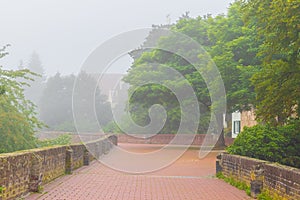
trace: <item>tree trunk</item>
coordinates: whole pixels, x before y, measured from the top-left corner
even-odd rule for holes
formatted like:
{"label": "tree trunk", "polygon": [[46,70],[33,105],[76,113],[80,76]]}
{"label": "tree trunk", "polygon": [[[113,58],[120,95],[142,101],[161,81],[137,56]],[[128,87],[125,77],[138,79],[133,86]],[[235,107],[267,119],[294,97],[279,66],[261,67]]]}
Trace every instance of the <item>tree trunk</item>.
{"label": "tree trunk", "polygon": [[217,130],[221,131],[221,134],[220,134],[218,139],[214,147],[216,149],[223,149],[227,146],[225,144],[224,131],[223,116],[223,114],[218,114],[220,113],[216,114],[216,117],[218,129]]}
{"label": "tree trunk", "polygon": [[221,133],[217,141],[217,142],[214,147],[216,149],[224,149],[226,147],[225,142],[224,133],[224,129],[222,129]]}

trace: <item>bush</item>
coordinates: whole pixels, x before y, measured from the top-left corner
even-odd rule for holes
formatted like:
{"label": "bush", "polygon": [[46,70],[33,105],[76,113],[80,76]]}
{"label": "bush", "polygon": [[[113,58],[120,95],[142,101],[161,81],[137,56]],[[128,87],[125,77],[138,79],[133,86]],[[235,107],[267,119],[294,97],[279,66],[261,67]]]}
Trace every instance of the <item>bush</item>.
{"label": "bush", "polygon": [[257,125],[253,127],[248,128],[246,127],[243,132],[238,135],[233,144],[227,148],[229,153],[234,154],[275,162],[295,167],[300,168],[300,128],[300,120],[292,120],[287,125],[278,127],[273,127],[269,125]]}
{"label": "bush", "polygon": [[107,124],[107,125],[103,127],[103,131],[106,133],[121,133],[123,132],[116,123],[116,122],[113,121]]}
{"label": "bush", "polygon": [[67,145],[71,143],[72,136],[68,134],[64,134],[62,135],[61,135],[54,139],[49,139],[38,141],[38,146],[41,147],[45,147],[59,145]]}

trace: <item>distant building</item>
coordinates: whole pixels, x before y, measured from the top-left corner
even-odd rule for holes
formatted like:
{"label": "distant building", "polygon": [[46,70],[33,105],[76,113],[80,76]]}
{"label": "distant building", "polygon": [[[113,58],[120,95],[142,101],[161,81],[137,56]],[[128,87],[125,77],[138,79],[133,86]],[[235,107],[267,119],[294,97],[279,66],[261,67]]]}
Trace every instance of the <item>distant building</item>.
{"label": "distant building", "polygon": [[237,112],[232,113],[232,138],[236,138],[237,136],[241,131],[241,113],[239,111],[235,111]]}
{"label": "distant building", "polygon": [[257,123],[257,121],[255,119],[255,113],[254,109],[250,109],[252,110],[246,111],[239,112],[239,111],[232,113],[232,138],[236,138],[238,134],[242,131],[243,131],[244,127],[251,127],[256,125]]}
{"label": "distant building", "polygon": [[102,94],[106,95],[107,97],[108,102],[110,102],[112,106],[113,107],[114,107],[118,104],[127,100],[128,96],[128,92],[129,86],[128,84],[122,81],[122,77],[123,78],[125,74],[114,74],[110,73],[112,74],[104,74],[96,78],[99,78],[98,83],[99,88]]}

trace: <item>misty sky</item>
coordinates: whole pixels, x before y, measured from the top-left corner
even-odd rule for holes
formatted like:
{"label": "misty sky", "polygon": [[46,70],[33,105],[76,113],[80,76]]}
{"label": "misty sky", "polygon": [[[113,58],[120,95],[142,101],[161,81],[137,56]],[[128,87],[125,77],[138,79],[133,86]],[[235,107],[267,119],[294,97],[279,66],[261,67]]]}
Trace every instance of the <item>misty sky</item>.
{"label": "misty sky", "polygon": [[[28,60],[33,51],[37,52],[40,57],[47,75],[52,75],[59,71],[63,74],[78,73],[82,64],[92,51],[103,42],[115,35],[138,28],[144,28],[151,27],[152,24],[166,24],[168,21],[166,16],[169,15],[173,24],[185,11],[190,11],[190,17],[201,16],[209,13],[214,15],[224,13],[232,0],[153,0],[149,1],[139,0],[65,0],[0,0],[0,46],[7,44],[13,45],[8,50],[10,55],[0,60],[0,64],[6,68],[11,68],[16,69],[22,59],[26,67]],[[125,72],[129,66],[125,66],[128,59],[124,58],[114,72]]]}

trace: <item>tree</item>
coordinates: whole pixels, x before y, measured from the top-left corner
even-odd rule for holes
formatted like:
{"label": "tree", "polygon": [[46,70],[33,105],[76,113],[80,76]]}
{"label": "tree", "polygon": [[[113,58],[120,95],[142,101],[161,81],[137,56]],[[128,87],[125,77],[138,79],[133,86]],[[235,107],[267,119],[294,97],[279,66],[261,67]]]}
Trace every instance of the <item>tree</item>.
{"label": "tree", "polygon": [[44,74],[44,69],[43,69],[41,61],[38,54],[35,52],[33,52],[29,61],[28,66],[27,68],[31,71],[38,75],[34,80],[29,83],[30,87],[29,85],[26,89],[25,87],[25,96],[37,105],[39,109],[40,100],[45,86],[45,84],[46,78]]}
{"label": "tree", "polygon": [[[33,103],[25,98],[24,93],[24,86],[28,85],[28,83],[20,80],[33,80],[34,73],[33,73],[28,70],[15,70],[17,71],[3,69],[1,65],[0,70],[0,89],[1,87],[0,99],[0,153],[9,152],[26,149],[32,148],[36,147],[36,140],[34,136],[34,132],[38,129],[42,128],[43,124],[38,120],[36,116],[35,107]],[[6,50],[7,45],[0,50],[0,59],[8,53],[4,51]]]}
{"label": "tree", "polygon": [[[72,91],[71,89],[75,80],[75,76],[71,75],[70,76],[62,77],[58,72],[55,76],[51,77],[47,81],[46,86],[41,98],[40,111],[40,117],[42,121],[48,125],[50,129],[60,128],[58,127],[64,123],[66,124],[64,125],[74,127],[71,125],[72,119]],[[75,130],[71,128],[71,129],[65,131],[71,131]]]}
{"label": "tree", "polygon": [[[251,25],[245,25],[242,18],[241,2],[237,2],[230,5],[227,16],[221,15],[214,18],[209,15],[203,18],[199,17],[195,18],[185,17],[180,18],[171,28],[172,31],[185,34],[199,43],[209,54],[218,67],[225,85],[227,102],[227,111],[230,113],[237,110],[249,109],[255,98],[254,88],[250,80],[253,74],[259,70],[261,61],[255,56],[262,41],[256,39],[255,26]],[[189,82],[193,87],[199,102],[202,118],[200,122],[199,133],[206,132],[212,109],[210,97],[206,84],[201,75],[185,60],[177,56],[161,50],[159,48],[172,47],[180,51],[193,53],[187,46],[185,41],[180,41],[165,35],[160,38],[155,34],[156,42],[158,41],[158,49],[151,51],[147,50],[139,51],[139,56],[133,56],[135,61],[128,74],[125,81],[131,85],[131,91],[146,79],[151,79],[155,80],[158,77],[160,68],[156,67],[151,67],[145,63],[160,63],[173,68],[182,74]],[[147,116],[147,109],[155,103],[161,103],[165,106],[163,102],[167,102],[170,116],[169,123],[174,124],[168,129],[161,132],[174,132],[177,123],[180,119],[178,104],[175,104],[176,99],[164,88],[152,85],[140,87],[135,93],[129,102],[133,105],[129,108],[132,113],[134,119],[139,123],[144,125],[150,122]],[[205,59],[207,53],[200,53],[198,57]],[[152,33],[159,33],[154,29],[150,34],[148,38],[153,39]],[[199,66],[209,64],[204,62],[196,64]],[[149,77],[149,72],[153,73],[152,77]],[[174,85],[181,85],[175,82]],[[207,67],[202,67],[207,70]],[[217,121],[222,121],[222,118]]]}
{"label": "tree", "polygon": [[258,31],[257,38],[264,39],[257,55],[262,61],[262,69],[252,77],[253,84],[255,85],[257,110],[256,113],[258,118],[263,121],[271,123],[274,125],[283,125],[292,116],[300,116],[300,101],[300,39],[299,35],[300,29],[300,2],[296,0],[280,0],[276,1],[268,0],[246,0],[242,1],[244,8],[244,15],[245,21],[249,24],[255,23]]}
{"label": "tree", "polygon": [[255,57],[258,51],[261,41],[256,39],[256,27],[253,25],[245,25],[242,18],[243,13],[240,2],[235,2],[229,6],[227,16],[221,15],[210,19],[210,27],[208,31],[209,37],[213,44],[209,50],[211,56],[218,67],[222,76],[226,88],[227,106],[227,110],[230,114],[236,111],[248,110],[254,103],[255,99],[255,94],[253,86],[250,79],[260,68],[261,61]]}
{"label": "tree", "polygon": [[[179,51],[184,51],[189,45],[184,43],[178,44],[177,38],[169,36],[161,29],[165,27],[154,27],[154,29],[149,35],[146,41],[142,46],[141,49],[149,43],[153,46],[158,48],[151,51],[147,50],[142,51],[139,56],[134,56],[135,61],[124,80],[131,85],[130,92],[134,91],[138,86],[146,81],[157,80],[165,80],[161,85],[155,84],[145,85],[137,89],[132,96],[129,109],[135,121],[140,125],[146,126],[150,121],[148,114],[148,109],[155,104],[161,104],[166,110],[167,117],[164,128],[159,133],[175,133],[179,126],[182,116],[178,101],[172,91],[162,85],[164,84],[173,86],[179,91],[185,91],[186,82],[178,77],[173,77],[171,72],[168,74],[167,69],[163,66],[167,66],[172,68],[179,72],[193,87],[197,94],[203,93],[207,94],[208,92],[204,81],[194,67],[184,59],[177,55],[160,49],[162,49],[171,48],[170,49],[178,47]],[[194,19],[187,17],[182,17],[172,28],[172,30],[185,33],[191,37],[200,41],[204,44],[208,44],[206,31],[207,27],[205,22],[200,18]],[[210,99],[207,95],[196,95],[199,99],[202,118],[198,132],[206,132],[210,115],[209,113]],[[162,65],[159,66],[148,64],[151,63],[159,63]],[[157,115],[158,120],[163,116]],[[149,38],[151,42],[147,42]],[[190,119],[190,122],[195,121]],[[198,123],[197,119],[194,120]]]}
{"label": "tree", "polygon": [[100,127],[102,128],[112,120],[112,114],[110,104],[107,100],[106,96],[102,94],[96,80],[92,75],[85,72],[86,71],[81,71],[77,77],[76,81],[74,85],[73,95],[73,108],[75,112],[74,114],[76,121],[77,127],[83,131],[94,131],[99,132]]}
{"label": "tree", "polygon": [[95,79],[84,72],[81,72],[76,79],[80,82],[79,86],[80,96],[76,96],[77,94],[73,92],[74,84],[77,76],[72,75],[66,76],[62,76],[58,73],[54,76],[49,78],[46,84],[46,87],[42,95],[40,108],[41,108],[40,114],[41,120],[47,124],[51,130],[72,131],[76,131],[73,118],[72,95],[74,95],[74,99],[79,102],[77,102],[79,113],[84,117],[77,123],[80,123],[80,126],[84,127],[86,131],[99,131],[96,123],[89,114],[94,112],[94,110],[91,111],[89,110],[90,106],[86,104],[89,98],[95,98],[95,108],[93,105],[91,109],[95,109],[100,125],[103,126],[112,120],[112,115],[110,111],[110,104],[106,101],[106,97],[100,93],[99,87],[95,91],[91,91],[97,83],[96,83]]}

